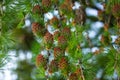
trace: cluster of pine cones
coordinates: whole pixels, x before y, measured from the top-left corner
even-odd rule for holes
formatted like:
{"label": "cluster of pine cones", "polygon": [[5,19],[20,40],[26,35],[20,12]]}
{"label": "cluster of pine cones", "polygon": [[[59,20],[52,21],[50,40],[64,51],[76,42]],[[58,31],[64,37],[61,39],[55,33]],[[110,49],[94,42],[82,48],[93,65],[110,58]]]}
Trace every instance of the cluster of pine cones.
{"label": "cluster of pine cones", "polygon": [[[36,58],[36,66],[39,68],[44,68],[49,74],[53,74],[55,72],[60,72],[65,76],[69,78],[69,80],[79,80],[81,79],[82,71],[80,67],[76,68],[76,71],[72,72],[71,73],[70,67],[70,63],[67,55],[65,55],[66,49],[69,45],[68,43],[71,37],[72,32],[70,27],[67,24],[66,26],[67,20],[65,20],[66,13],[64,12],[72,12],[72,8],[73,4],[71,0],[65,0],[65,1],[60,3],[60,5],[58,4],[59,8],[60,15],[64,16],[64,19],[60,17],[59,19],[57,16],[52,16],[54,17],[50,20],[49,21],[49,25],[51,25],[55,30],[53,34],[48,30],[45,24],[47,23],[42,24],[38,22],[33,22],[32,25],[32,31],[35,36],[39,36],[42,39],[45,46],[46,51],[48,51],[48,57],[46,57],[42,54],[38,54]],[[40,15],[44,15],[44,13],[47,13],[47,10],[50,11],[46,8],[50,8],[52,5],[56,5],[58,2],[59,4],[59,0],[52,0],[54,1],[48,0],[42,0],[41,5],[35,5],[32,10],[32,13],[35,14]],[[83,21],[85,21],[85,14],[82,10],[84,9],[80,8],[77,10],[76,11],[75,20],[74,20],[76,24],[83,24]],[[51,54],[55,56],[54,57],[53,60],[50,61],[49,59]],[[65,23],[65,26],[59,24],[62,24]],[[53,51],[53,53],[49,52],[52,51]],[[57,44],[54,43],[57,42]]]}
{"label": "cluster of pine cones", "polygon": [[[109,33],[106,35],[107,34],[102,34],[101,39],[101,43],[104,45],[109,45],[111,40],[110,41],[111,38],[110,37],[109,30],[111,26],[109,25],[116,25],[117,27],[117,31],[116,32],[118,35],[118,37],[114,42],[118,47],[120,43],[120,34],[119,36],[120,32],[120,3],[113,3],[115,4],[111,4],[110,6],[106,6],[104,3],[104,9],[102,10],[98,10],[98,19],[101,21],[105,22],[104,27],[103,25],[104,29],[104,33],[105,32]],[[107,11],[110,11],[112,13],[108,15]],[[104,18],[108,17],[108,19],[107,20]],[[115,22],[114,24],[112,23]],[[107,10],[108,9],[110,10]]]}

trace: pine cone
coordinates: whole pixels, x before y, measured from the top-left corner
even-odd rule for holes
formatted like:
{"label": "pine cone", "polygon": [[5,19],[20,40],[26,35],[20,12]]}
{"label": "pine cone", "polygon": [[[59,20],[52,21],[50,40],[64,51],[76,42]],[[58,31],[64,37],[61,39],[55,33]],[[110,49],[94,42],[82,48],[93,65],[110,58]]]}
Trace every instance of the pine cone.
{"label": "pine cone", "polygon": [[64,57],[62,57],[59,62],[58,65],[59,69],[64,70],[68,68],[68,60]]}
{"label": "pine cone", "polygon": [[32,24],[32,31],[35,35],[41,28],[41,27],[39,23],[35,22],[33,23]]}
{"label": "pine cone", "polygon": [[33,13],[38,13],[38,14],[42,13],[42,9],[39,5],[35,5],[32,10]]}
{"label": "pine cone", "polygon": [[64,50],[60,49],[62,48],[56,47],[54,49],[54,58],[57,59],[62,57],[63,55],[64,57]]}
{"label": "pine cone", "polygon": [[75,73],[71,73],[69,77],[69,80],[79,80],[77,74]]}
{"label": "pine cone", "polygon": [[48,8],[46,7],[50,7],[51,3],[51,0],[42,0],[42,6]]}
{"label": "pine cone", "polygon": [[46,13],[50,11],[48,10],[52,10],[50,9],[51,7],[51,2],[52,4],[51,0],[42,0],[42,6],[45,14]]}
{"label": "pine cone", "polygon": [[112,8],[112,13],[114,17],[119,18],[120,16],[120,4],[115,4]]}
{"label": "pine cone", "polygon": [[75,14],[75,23],[80,24],[78,25],[83,25],[85,22],[86,18],[86,14],[84,8],[82,6],[78,9],[76,9]]}
{"label": "pine cone", "polygon": [[81,76],[82,72],[80,71],[82,71],[79,67],[75,72],[77,76]]}
{"label": "pine cone", "polygon": [[47,67],[47,61],[42,54],[38,54],[40,55],[37,55],[36,60],[36,66],[39,67],[43,67],[45,70]]}
{"label": "pine cone", "polygon": [[34,35],[39,36],[43,36],[45,34],[46,30],[45,28],[41,26],[38,22],[33,22],[32,25],[32,31]]}
{"label": "pine cone", "polygon": [[53,35],[51,33],[47,32],[44,37],[44,42],[45,44],[47,49],[51,48],[53,43]]}
{"label": "pine cone", "polygon": [[59,31],[55,31],[53,35],[54,39],[57,40],[60,35],[60,32]]}
{"label": "pine cone", "polygon": [[71,0],[65,0],[63,4],[60,5],[60,11],[62,11],[61,14],[67,14],[72,11],[72,7],[73,5]]}
{"label": "pine cone", "polygon": [[58,69],[58,62],[56,60],[52,60],[49,66],[49,71],[48,69],[49,73],[51,73],[56,72]]}
{"label": "pine cone", "polygon": [[120,45],[120,36],[115,40],[115,44]]}
{"label": "pine cone", "polygon": [[76,76],[77,74],[77,79],[80,80],[85,80],[84,77],[83,73],[81,68],[78,68],[75,72]]}
{"label": "pine cone", "polygon": [[66,26],[67,18],[68,17],[64,14],[60,14],[59,23],[59,28],[62,28],[62,26]]}
{"label": "pine cone", "polygon": [[58,46],[63,49],[65,49],[67,46],[67,40],[64,36],[60,36],[59,38],[58,36]]}
{"label": "pine cone", "polygon": [[58,18],[54,16],[50,21],[50,24],[55,28],[59,28],[59,22]]}
{"label": "pine cone", "polygon": [[61,35],[66,37],[68,40],[70,38],[71,34],[70,28],[66,27],[62,30]]}
{"label": "pine cone", "polygon": [[52,3],[55,5],[59,4],[59,0],[52,0]]}

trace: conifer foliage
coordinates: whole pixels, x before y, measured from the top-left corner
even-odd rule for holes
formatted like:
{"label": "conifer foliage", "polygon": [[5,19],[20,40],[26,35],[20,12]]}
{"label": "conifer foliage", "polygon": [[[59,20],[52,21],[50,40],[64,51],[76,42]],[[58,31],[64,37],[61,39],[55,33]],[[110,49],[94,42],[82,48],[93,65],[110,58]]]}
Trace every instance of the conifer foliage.
{"label": "conifer foliage", "polygon": [[[32,45],[29,45],[25,44],[31,48],[24,49],[25,51],[29,51],[33,52],[33,60],[35,60],[38,74],[36,79],[51,80],[110,80],[114,79],[115,80],[119,80],[120,78],[120,23],[120,1],[118,0],[30,0],[30,2],[26,0],[15,0],[19,2],[18,3],[18,4],[21,3],[25,6],[21,7],[16,4],[17,2],[12,2],[13,0],[10,2],[15,4],[17,5],[16,6],[8,9],[10,3],[7,0],[4,4],[3,8],[6,7],[4,11],[5,15],[1,12],[2,18],[4,21],[2,21],[4,27],[2,27],[2,32],[1,30],[2,35],[0,35],[0,44],[3,46],[0,46],[0,56],[2,52],[2,51],[6,50],[17,49],[11,44],[9,44],[16,40],[13,37],[13,40],[5,35],[9,33],[7,32],[13,31],[9,36],[15,37],[13,33],[15,29],[27,29],[25,34],[24,33],[20,39],[24,41],[24,37],[23,37],[28,31],[30,35],[34,35],[29,39],[35,39],[32,41],[28,39],[27,42]],[[87,13],[88,8],[94,8],[97,12],[97,16],[92,16]],[[6,20],[6,16],[10,16],[13,15],[17,21],[12,21]],[[31,20],[31,25],[30,25],[26,28],[24,24],[24,22],[29,18],[30,22]],[[102,27],[99,29],[94,25],[93,24],[98,22],[102,23]],[[95,30],[95,36],[93,37],[92,38],[90,34],[92,30]],[[103,7],[101,8],[95,4],[99,3]],[[14,8],[15,10],[14,11],[15,15],[10,13]],[[33,46],[33,42],[37,42],[37,44]],[[46,18],[46,16],[52,17],[50,18]],[[19,12],[19,7],[22,9]],[[5,21],[8,22],[8,24],[5,24]],[[18,34],[18,31],[15,32]],[[8,42],[6,41],[4,40],[8,40]],[[17,47],[21,49],[23,48]],[[4,46],[2,45],[7,44]],[[112,38],[115,37],[117,38]],[[7,49],[10,48],[12,49]],[[0,59],[1,61],[1,56]]]}

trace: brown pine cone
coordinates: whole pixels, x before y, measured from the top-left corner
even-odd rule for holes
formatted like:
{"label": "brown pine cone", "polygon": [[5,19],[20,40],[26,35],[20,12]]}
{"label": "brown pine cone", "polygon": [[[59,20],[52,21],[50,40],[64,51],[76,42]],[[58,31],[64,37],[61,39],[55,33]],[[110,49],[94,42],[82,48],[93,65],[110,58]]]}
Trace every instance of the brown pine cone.
{"label": "brown pine cone", "polygon": [[115,44],[120,45],[120,36],[115,40]]}
{"label": "brown pine cone", "polygon": [[51,3],[51,0],[42,0],[42,6],[48,8],[46,7],[50,7]]}
{"label": "brown pine cone", "polygon": [[73,5],[71,0],[66,0],[63,2],[64,3],[60,5],[60,10],[62,11],[61,14],[67,14],[72,11],[72,7]]}
{"label": "brown pine cone", "polygon": [[55,31],[53,35],[54,39],[57,40],[60,35],[60,31]]}
{"label": "brown pine cone", "polygon": [[58,62],[56,60],[52,60],[49,66],[49,71],[48,69],[49,73],[51,73],[56,72],[58,69]]}
{"label": "brown pine cone", "polygon": [[82,73],[82,71],[79,67],[75,72],[77,76],[80,76]]}
{"label": "brown pine cone", "polygon": [[32,25],[32,31],[35,35],[41,28],[41,27],[39,23],[35,22],[33,22]]}
{"label": "brown pine cone", "polygon": [[60,49],[62,48],[56,47],[54,49],[54,58],[57,59],[62,57],[63,55],[64,57],[64,52],[65,54],[64,50]]}
{"label": "brown pine cone", "polygon": [[59,0],[52,0],[52,3],[56,5],[59,4]]}
{"label": "brown pine cone", "polygon": [[33,22],[32,25],[32,31],[34,35],[39,36],[43,36],[45,34],[46,30],[46,29],[37,22]]}
{"label": "brown pine cone", "polygon": [[51,25],[55,28],[59,28],[59,19],[58,18],[54,16],[50,21],[50,25]]}
{"label": "brown pine cone", "polygon": [[61,35],[65,36],[68,40],[69,39],[71,35],[71,33],[70,28],[66,27],[61,31]]}
{"label": "brown pine cone", "polygon": [[81,7],[78,8],[80,9],[76,9],[75,14],[75,23],[81,25],[83,25],[85,22],[86,18],[86,14],[84,9],[81,5]]}
{"label": "brown pine cone", "polygon": [[64,36],[60,36],[59,38],[58,36],[58,46],[63,49],[67,49],[66,48],[68,44],[67,45],[67,40]]}
{"label": "brown pine cone", "polygon": [[47,49],[51,48],[53,43],[53,35],[51,33],[47,32],[44,37],[44,42],[45,44]]}
{"label": "brown pine cone", "polygon": [[42,9],[39,5],[35,5],[32,10],[33,13],[38,13],[38,14],[42,13]]}
{"label": "brown pine cone", "polygon": [[112,8],[112,13],[114,17],[119,18],[120,16],[120,4],[115,4]]}
{"label": "brown pine cone", "polygon": [[85,80],[84,77],[83,73],[81,68],[78,68],[75,72],[75,73],[77,76],[78,80]]}
{"label": "brown pine cone", "polygon": [[69,77],[69,80],[79,80],[77,74],[75,73],[71,73]]}
{"label": "brown pine cone", "polygon": [[39,67],[43,67],[45,70],[47,67],[47,61],[42,54],[38,54],[40,55],[37,55],[36,60],[36,66]]}
{"label": "brown pine cone", "polygon": [[59,62],[58,65],[59,69],[64,70],[68,68],[68,60],[64,57],[62,57]]}

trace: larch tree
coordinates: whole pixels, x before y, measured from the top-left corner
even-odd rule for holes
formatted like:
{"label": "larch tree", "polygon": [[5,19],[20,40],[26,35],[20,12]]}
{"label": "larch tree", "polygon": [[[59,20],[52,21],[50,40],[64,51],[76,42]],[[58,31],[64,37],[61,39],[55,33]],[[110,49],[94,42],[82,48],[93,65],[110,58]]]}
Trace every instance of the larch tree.
{"label": "larch tree", "polygon": [[[9,51],[15,50],[17,58],[21,54],[20,51],[22,51],[26,57],[27,55],[27,52],[31,52],[32,56],[32,60],[26,60],[18,61],[17,69],[13,70],[17,75],[18,80],[119,80],[120,78],[120,39],[120,0],[2,0],[0,3],[0,68],[2,69],[6,63],[9,63]],[[97,14],[95,16],[90,14],[94,14],[94,10]]]}

